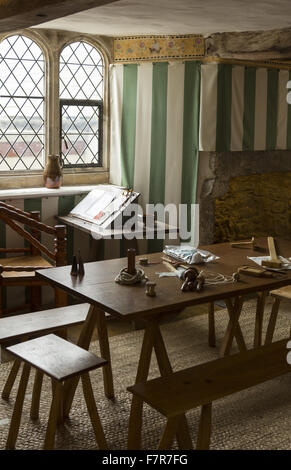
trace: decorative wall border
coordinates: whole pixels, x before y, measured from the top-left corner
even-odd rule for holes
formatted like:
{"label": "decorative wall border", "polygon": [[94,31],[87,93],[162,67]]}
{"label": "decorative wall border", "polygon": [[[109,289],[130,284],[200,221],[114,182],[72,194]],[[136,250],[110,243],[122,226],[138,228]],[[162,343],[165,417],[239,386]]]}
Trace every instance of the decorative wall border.
{"label": "decorative wall border", "polygon": [[181,59],[200,57],[204,57],[205,51],[205,42],[202,35],[165,35],[155,36],[142,36],[115,38],[114,41],[114,62],[122,62],[154,60],[171,59]]}

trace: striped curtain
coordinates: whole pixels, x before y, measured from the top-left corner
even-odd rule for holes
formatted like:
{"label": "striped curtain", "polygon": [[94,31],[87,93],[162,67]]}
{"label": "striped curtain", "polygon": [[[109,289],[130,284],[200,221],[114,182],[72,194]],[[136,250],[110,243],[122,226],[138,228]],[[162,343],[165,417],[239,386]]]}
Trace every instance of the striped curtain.
{"label": "striped curtain", "polygon": [[250,67],[227,64],[202,64],[201,69],[201,95],[199,148],[203,151],[248,151],[281,149],[282,150],[291,149],[291,107],[287,103],[287,83],[291,76],[291,72],[285,70]]}
{"label": "striped curtain", "polygon": [[197,178],[199,126],[200,75],[200,62],[190,61],[185,63],[179,62],[168,63],[164,62],[139,64],[113,65],[110,72],[111,94],[111,154],[110,171],[111,183],[132,187],[142,195],[142,204],[151,203],[185,203],[190,204],[195,202]]}

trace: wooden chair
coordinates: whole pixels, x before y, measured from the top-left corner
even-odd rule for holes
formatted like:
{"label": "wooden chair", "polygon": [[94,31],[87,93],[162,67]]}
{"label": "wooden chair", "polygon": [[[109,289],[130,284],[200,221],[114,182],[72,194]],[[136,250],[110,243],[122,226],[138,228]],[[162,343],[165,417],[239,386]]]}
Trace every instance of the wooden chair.
{"label": "wooden chair", "polygon": [[[270,294],[274,299],[274,302],[272,308],[270,317],[267,329],[265,341],[265,344],[269,344],[272,342],[275,329],[280,306],[281,300],[284,300],[291,301],[291,286],[287,286],[271,291]],[[290,337],[291,335],[291,327],[290,329]]]}
{"label": "wooden chair", "polygon": [[[41,286],[46,284],[42,281],[35,278],[35,271],[38,269],[45,269],[54,266],[62,266],[66,264],[66,227],[62,225],[57,225],[53,227],[44,224],[40,222],[40,215],[38,211],[28,213],[0,201],[0,219],[13,230],[21,236],[27,241],[29,246],[22,248],[0,248],[0,254],[13,254],[22,256],[7,257],[0,259],[0,318],[4,314],[8,314],[29,307],[29,311],[35,311],[40,309],[41,305]],[[30,288],[31,296],[29,305],[23,305],[15,309],[3,309],[3,304],[1,296],[3,287],[8,287],[10,286],[24,286]],[[67,297],[64,291],[55,288],[55,306],[59,307],[67,304]],[[41,243],[41,232],[54,236],[54,251],[51,251]]]}
{"label": "wooden chair", "polygon": [[[201,407],[201,414],[196,449],[210,449],[212,402],[232,394],[262,383],[287,373],[291,371],[291,364],[287,364],[287,339],[241,353],[198,365],[184,370],[142,383],[138,383],[127,389],[135,396],[165,416],[167,421],[158,449],[163,450],[170,449],[181,419],[185,413],[196,407]],[[136,420],[132,420],[132,425],[138,426],[138,416]]]}
{"label": "wooden chair", "polygon": [[[14,254],[19,256],[3,258],[0,259],[0,321],[4,313],[8,314],[18,310],[23,310],[28,307],[30,311],[36,311],[41,309],[41,286],[48,285],[44,281],[36,279],[35,274],[36,269],[44,269],[56,266],[62,266],[66,264],[66,227],[61,225],[51,227],[44,224],[39,221],[41,215],[37,211],[28,213],[0,201],[0,219],[26,240],[29,246],[20,248],[0,248],[0,254]],[[25,305],[20,306],[16,309],[8,309],[4,312],[1,296],[3,287],[9,287],[12,286],[24,286],[29,288],[31,293],[30,303]],[[2,394],[2,398],[9,399],[10,393],[18,373],[20,366],[20,361],[14,361]],[[55,289],[55,303],[56,307],[67,306],[67,296],[65,292],[59,289]],[[51,251],[41,243],[41,233],[43,232],[54,237],[54,251]],[[30,336],[27,331],[19,339],[20,341]],[[23,322],[21,319],[19,325],[23,325],[25,321],[29,325],[29,319],[27,316]]]}
{"label": "wooden chair", "polygon": [[89,371],[102,367],[107,364],[107,361],[57,336],[51,334],[15,345],[6,349],[24,363],[23,370],[15,403],[6,445],[6,449],[14,449],[19,430],[25,394],[30,374],[31,366],[35,368],[48,376],[52,379],[54,386],[53,396],[44,444],[44,449],[49,450],[54,448],[55,435],[57,424],[63,421],[63,395],[64,385],[69,378],[76,377],[81,377],[84,395],[89,415],[98,445],[100,449],[107,449],[107,445],[102,426],[98,413],[96,405],[89,375]]}

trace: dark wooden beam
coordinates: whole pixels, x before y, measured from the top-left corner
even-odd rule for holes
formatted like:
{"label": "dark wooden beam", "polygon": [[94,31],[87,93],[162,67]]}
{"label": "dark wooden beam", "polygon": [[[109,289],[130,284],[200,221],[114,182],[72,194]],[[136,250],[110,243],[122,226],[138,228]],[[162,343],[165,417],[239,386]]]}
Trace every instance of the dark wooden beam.
{"label": "dark wooden beam", "polygon": [[0,0],[0,33],[18,30],[26,28],[59,18],[66,16],[96,7],[102,6],[119,0]]}
{"label": "dark wooden beam", "polygon": [[291,58],[291,27],[279,30],[259,31],[236,32],[228,33],[219,33],[213,34],[206,39],[205,43],[207,56],[214,56],[222,58],[249,60],[262,60],[283,59],[287,59]]}

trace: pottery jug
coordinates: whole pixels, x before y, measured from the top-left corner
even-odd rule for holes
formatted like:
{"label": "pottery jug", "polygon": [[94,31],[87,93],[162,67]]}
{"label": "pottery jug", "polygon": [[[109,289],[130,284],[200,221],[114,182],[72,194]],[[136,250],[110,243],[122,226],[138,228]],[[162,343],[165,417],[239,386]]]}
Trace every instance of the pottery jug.
{"label": "pottery jug", "polygon": [[44,184],[47,188],[51,189],[55,188],[55,189],[60,187],[62,183],[62,167],[61,160],[60,156],[56,155],[48,155],[48,160],[43,174],[44,180]]}

